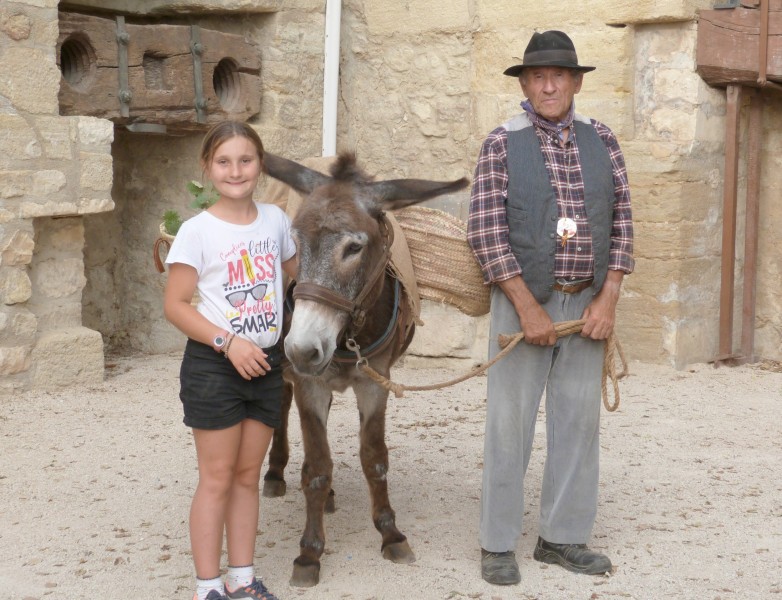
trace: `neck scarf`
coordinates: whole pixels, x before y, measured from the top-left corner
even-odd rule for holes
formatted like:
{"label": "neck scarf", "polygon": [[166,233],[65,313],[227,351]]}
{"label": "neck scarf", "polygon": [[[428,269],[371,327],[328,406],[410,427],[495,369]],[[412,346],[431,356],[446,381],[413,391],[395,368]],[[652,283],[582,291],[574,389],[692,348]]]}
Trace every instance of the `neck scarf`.
{"label": "neck scarf", "polygon": [[570,109],[564,120],[554,123],[537,114],[529,100],[524,100],[520,105],[525,111],[534,125],[552,133],[556,133],[561,142],[564,140],[563,131],[571,126],[574,119],[575,111],[575,103],[572,101]]}

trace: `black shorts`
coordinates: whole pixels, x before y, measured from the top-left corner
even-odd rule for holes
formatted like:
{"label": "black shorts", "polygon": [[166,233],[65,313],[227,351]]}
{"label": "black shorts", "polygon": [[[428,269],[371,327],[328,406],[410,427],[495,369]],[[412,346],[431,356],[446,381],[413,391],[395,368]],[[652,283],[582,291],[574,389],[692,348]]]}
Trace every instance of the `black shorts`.
{"label": "black shorts", "polygon": [[231,362],[221,354],[216,353],[211,346],[188,339],[180,370],[180,397],[184,410],[184,424],[192,428],[212,430],[224,429],[235,425],[248,418],[259,421],[274,429],[280,425],[283,388],[282,367],[282,344],[263,349],[271,368],[265,375],[246,380],[239,374]]}

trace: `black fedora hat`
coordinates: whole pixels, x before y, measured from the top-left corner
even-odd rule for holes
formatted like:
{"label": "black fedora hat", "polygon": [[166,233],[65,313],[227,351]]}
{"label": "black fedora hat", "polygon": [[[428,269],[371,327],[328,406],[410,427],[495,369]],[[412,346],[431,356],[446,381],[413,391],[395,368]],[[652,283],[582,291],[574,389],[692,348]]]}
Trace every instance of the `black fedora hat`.
{"label": "black fedora hat", "polygon": [[564,67],[584,72],[594,71],[596,67],[579,65],[574,45],[571,39],[564,32],[553,30],[541,33],[535,32],[532,36],[523,56],[523,63],[510,67],[504,71],[504,75],[518,77],[524,68],[553,66]]}

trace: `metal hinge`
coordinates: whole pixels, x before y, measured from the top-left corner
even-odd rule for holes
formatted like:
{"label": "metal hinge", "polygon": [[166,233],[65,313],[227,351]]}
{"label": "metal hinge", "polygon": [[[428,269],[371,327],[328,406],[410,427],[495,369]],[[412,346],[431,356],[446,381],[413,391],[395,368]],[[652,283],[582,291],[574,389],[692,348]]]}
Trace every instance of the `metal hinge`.
{"label": "metal hinge", "polygon": [[116,22],[117,26],[116,37],[118,49],[118,78],[119,88],[118,97],[120,104],[120,113],[122,117],[129,117],[132,94],[129,87],[128,60],[128,53],[129,35],[125,29],[125,20],[124,16],[116,16]]}
{"label": "metal hinge", "polygon": [[193,73],[195,97],[195,104],[197,123],[206,123],[206,110],[207,104],[203,94],[202,65],[201,56],[203,53],[203,48],[200,38],[200,28],[196,25],[191,25],[191,37],[190,46],[193,59]]}

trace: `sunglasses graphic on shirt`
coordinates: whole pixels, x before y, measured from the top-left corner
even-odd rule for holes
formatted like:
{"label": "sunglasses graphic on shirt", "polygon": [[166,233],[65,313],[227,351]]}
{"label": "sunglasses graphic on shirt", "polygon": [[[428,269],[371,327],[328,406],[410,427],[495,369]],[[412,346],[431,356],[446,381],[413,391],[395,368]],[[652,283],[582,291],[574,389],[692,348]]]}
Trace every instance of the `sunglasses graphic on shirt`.
{"label": "sunglasses graphic on shirt", "polygon": [[261,300],[264,298],[267,287],[266,282],[255,286],[249,289],[235,291],[228,294],[225,297],[233,307],[237,308],[241,306],[245,303],[248,296],[252,296],[256,300]]}

